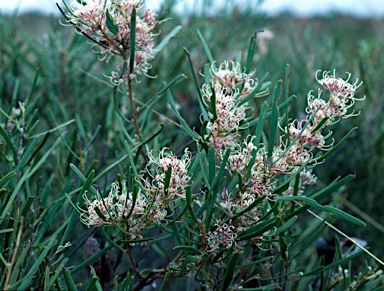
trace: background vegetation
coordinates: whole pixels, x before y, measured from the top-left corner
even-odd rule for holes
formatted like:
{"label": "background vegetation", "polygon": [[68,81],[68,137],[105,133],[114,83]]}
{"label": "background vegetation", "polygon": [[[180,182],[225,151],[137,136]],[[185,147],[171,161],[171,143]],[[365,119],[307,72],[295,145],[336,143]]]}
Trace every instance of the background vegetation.
{"label": "background vegetation", "polygon": [[[58,18],[35,15],[25,15],[20,17],[0,16],[0,109],[0,123],[12,127],[7,116],[24,121],[18,131],[17,142],[10,147],[4,136],[0,144],[1,153],[0,170],[1,219],[0,240],[2,252],[2,287],[8,270],[3,257],[12,257],[15,248],[19,248],[24,256],[31,251],[41,255],[31,260],[28,270],[19,267],[18,272],[29,274],[36,287],[44,280],[43,274],[50,271],[49,262],[54,262],[56,270],[68,262],[77,267],[81,261],[81,246],[92,231],[81,224],[66,195],[70,196],[82,185],[71,168],[71,163],[86,174],[95,169],[100,190],[105,193],[110,185],[122,172],[124,157],[123,132],[118,130],[119,119],[115,117],[109,80],[102,75],[111,70],[107,64],[98,61],[96,55],[89,53],[89,44],[71,29],[60,25]],[[341,175],[356,174],[356,178],[332,196],[342,209],[364,220],[368,226],[364,228],[355,228],[334,219],[332,223],[348,234],[367,241],[371,251],[379,257],[383,257],[382,239],[384,235],[382,220],[384,181],[382,174],[384,167],[384,137],[383,114],[384,110],[382,78],[384,63],[381,54],[384,48],[384,19],[359,19],[343,15],[300,19],[287,15],[271,18],[243,8],[225,9],[216,15],[207,14],[207,9],[185,16],[179,16],[173,12],[174,3],[168,0],[159,13],[159,19],[173,17],[161,25],[160,39],[177,25],[182,25],[183,29],[158,56],[153,63],[152,75],[157,75],[156,79],[143,79],[136,98],[145,103],[162,87],[162,81],[168,82],[181,73],[192,79],[190,67],[182,47],[189,49],[196,71],[208,61],[195,34],[198,29],[202,32],[216,60],[234,59],[239,51],[245,56],[250,36],[257,30],[270,30],[274,36],[260,44],[259,52],[255,60],[259,79],[268,73],[270,81],[284,78],[286,64],[290,64],[290,89],[297,97],[297,105],[291,108],[293,115],[303,110],[307,92],[316,83],[313,74],[317,69],[335,70],[340,77],[345,71],[352,72],[352,79],[358,78],[364,81],[360,94],[365,95],[367,100],[357,105],[362,112],[358,118],[336,124],[338,140],[352,127],[358,127],[347,143],[318,168],[319,185],[326,185]],[[192,82],[182,82],[171,90],[190,126],[199,128],[197,91]],[[180,134],[172,121],[176,120],[171,110],[165,110],[166,102],[156,104],[155,112],[169,112],[161,116],[167,129],[159,142],[175,149],[183,149],[189,141],[188,137]],[[12,108],[20,108],[19,102],[26,102],[25,119],[12,114]],[[58,246],[51,237],[56,237],[61,245],[70,240],[73,247],[55,253]],[[85,268],[79,268],[74,277],[74,282],[81,282],[85,275]],[[17,166],[19,170],[17,180],[5,176]],[[331,240],[336,234],[325,228],[322,236]],[[317,255],[314,243],[307,254],[315,260]],[[166,250],[160,248],[153,250],[144,250],[153,256]],[[46,285],[53,284],[57,278],[52,275]],[[15,282],[18,275],[14,273],[8,280]],[[372,258],[365,256],[360,261],[368,260],[374,266]],[[148,128],[156,129],[158,124],[149,124]],[[259,33],[258,38],[262,41],[264,33]]]}

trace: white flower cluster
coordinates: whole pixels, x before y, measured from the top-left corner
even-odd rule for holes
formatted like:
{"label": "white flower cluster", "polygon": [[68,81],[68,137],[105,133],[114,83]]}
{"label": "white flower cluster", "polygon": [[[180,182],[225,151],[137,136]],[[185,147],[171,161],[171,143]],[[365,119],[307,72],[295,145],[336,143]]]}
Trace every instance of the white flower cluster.
{"label": "white flower cluster", "polygon": [[[228,247],[236,245],[237,232],[257,222],[260,215],[259,208],[250,209],[245,215],[236,216],[236,214],[244,211],[258,198],[274,199],[274,185],[276,181],[273,177],[277,175],[292,175],[301,169],[299,178],[300,182],[297,195],[301,195],[305,186],[315,184],[317,179],[310,168],[306,166],[313,158],[313,149],[330,150],[334,143],[326,144],[326,140],[333,132],[321,133],[325,127],[347,117],[354,116],[354,112],[348,115],[348,109],[352,107],[356,100],[362,100],[355,98],[355,90],[362,84],[357,82],[349,85],[350,73],[346,81],[324,72],[321,80],[317,79],[318,83],[331,93],[328,101],[321,99],[320,95],[316,98],[309,94],[306,111],[308,115],[305,119],[292,121],[284,131],[288,134],[289,140],[284,141],[284,136],[280,140],[280,144],[274,147],[270,158],[264,144],[254,145],[255,136],[248,136],[241,145],[237,142],[239,124],[245,120],[246,116],[247,103],[238,105],[243,98],[240,89],[249,88],[247,94],[254,89],[255,83],[247,87],[244,85],[250,82],[250,76],[241,71],[239,64],[224,62],[217,71],[211,69],[212,80],[209,88],[207,84],[202,89],[208,102],[213,95],[212,90],[215,94],[217,119],[213,119],[213,114],[207,127],[211,132],[210,143],[218,152],[221,157],[226,149],[231,149],[227,164],[227,168],[233,173],[241,176],[243,183],[243,187],[230,195],[225,188],[219,204],[230,217],[237,217],[230,220],[224,225],[219,224],[212,228],[207,236],[208,243],[207,250],[213,252],[221,246]],[[291,185],[282,195],[292,195],[294,190]],[[263,235],[258,238],[262,240]]]}
{"label": "white flower cluster", "polygon": [[[147,75],[148,71],[151,67],[150,61],[154,58],[154,48],[153,31],[157,23],[155,18],[156,14],[150,10],[140,13],[143,7],[143,1],[137,0],[87,0],[81,5],[75,1],[71,8],[67,5],[70,13],[66,15],[68,22],[72,25],[81,33],[85,35],[99,45],[100,49],[101,59],[109,60],[112,55],[120,55],[123,59],[115,65],[117,70],[112,73],[112,80],[116,83],[121,83],[128,79],[136,79],[139,74]],[[131,42],[132,15],[134,8],[137,12],[135,22],[135,53],[134,60],[130,60]],[[129,62],[134,62],[133,71],[129,71]]]}
{"label": "white flower cluster", "polygon": [[[191,157],[191,153],[186,149],[181,159],[177,158],[172,152],[169,152],[167,148],[163,148],[158,158],[153,157],[152,152],[149,152],[150,164],[157,164],[156,175],[152,176],[148,167],[148,173],[152,178],[152,183],[145,181],[147,193],[158,200],[172,200],[177,196],[185,200],[185,189],[190,180],[187,169],[189,165]],[[167,170],[171,168],[171,175],[168,190],[164,189]]]}
{"label": "white flower cluster", "polygon": [[[237,143],[236,139],[239,135],[237,131],[240,123],[246,119],[246,111],[248,108],[248,102],[240,102],[255,89],[258,83],[257,79],[252,79],[253,73],[245,73],[241,68],[240,64],[232,61],[224,61],[217,69],[213,63],[210,70],[211,79],[209,84],[204,84],[202,89],[207,107],[210,107],[211,99],[214,95],[215,100],[216,114],[210,113],[210,120],[208,121],[207,128],[210,132],[209,137],[209,141],[214,148],[219,151],[235,147]],[[261,97],[266,93],[266,91],[254,96]]]}
{"label": "white flower cluster", "polygon": [[[100,197],[94,200],[90,200],[84,193],[83,197],[86,205],[86,210],[79,208],[82,213],[80,217],[82,223],[88,226],[95,226],[97,227],[106,224],[112,225],[126,219],[130,214],[130,222],[133,226],[139,221],[138,217],[147,214],[147,209],[150,201],[139,190],[134,207],[133,204],[133,193],[127,193],[126,185],[124,183],[121,192],[118,183],[113,183],[110,191],[107,197],[104,198]],[[131,233],[135,233],[138,231],[130,230]]]}
{"label": "white flower cluster", "polygon": [[[165,220],[167,215],[166,206],[177,197],[185,198],[185,188],[188,184],[190,178],[187,170],[190,160],[191,153],[186,150],[183,157],[179,159],[171,152],[166,154],[167,150],[165,147],[161,152],[158,158],[154,158],[150,152],[150,164],[157,164],[156,173],[153,177],[148,167],[148,173],[151,178],[152,182],[143,179],[146,193],[139,191],[134,199],[133,194],[127,191],[126,185],[124,183],[121,190],[117,183],[113,183],[110,192],[106,198],[99,197],[94,200],[90,200],[84,193],[84,198],[86,210],[79,208],[82,213],[80,217],[83,224],[97,227],[106,224],[112,225],[121,222],[125,225],[127,230],[131,235],[131,239],[141,238],[141,236],[150,225],[154,222],[160,223]],[[172,170],[168,191],[164,188],[165,184],[166,172],[170,167]]]}

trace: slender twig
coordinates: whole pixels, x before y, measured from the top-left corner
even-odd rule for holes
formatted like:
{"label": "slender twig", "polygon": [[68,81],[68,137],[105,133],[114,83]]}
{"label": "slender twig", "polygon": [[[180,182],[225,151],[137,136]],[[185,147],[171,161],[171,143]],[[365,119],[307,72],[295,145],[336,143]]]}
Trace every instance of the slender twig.
{"label": "slender twig", "polygon": [[[307,210],[308,212],[315,217],[331,228],[338,233],[349,240],[356,245],[366,253],[382,265],[384,266],[384,262],[382,261],[372,253],[365,248],[354,239],[350,237],[331,224],[329,223],[319,216],[312,211],[308,209]],[[303,206],[302,204],[296,201],[295,201],[299,206]]]}
{"label": "slender twig", "polygon": [[136,263],[133,258],[131,252],[132,249],[129,245],[127,253],[132,266],[133,271],[134,271],[138,278],[140,278],[140,280],[143,280],[144,278],[139,272],[136,266]]}
{"label": "slender twig", "polygon": [[9,264],[8,265],[8,269],[4,286],[4,290],[8,290],[9,286],[8,285],[12,272],[13,267],[15,262],[18,250],[20,243],[21,236],[22,232],[23,224],[23,217],[21,217],[20,220],[20,224],[18,233],[15,248],[12,257],[11,263]]}

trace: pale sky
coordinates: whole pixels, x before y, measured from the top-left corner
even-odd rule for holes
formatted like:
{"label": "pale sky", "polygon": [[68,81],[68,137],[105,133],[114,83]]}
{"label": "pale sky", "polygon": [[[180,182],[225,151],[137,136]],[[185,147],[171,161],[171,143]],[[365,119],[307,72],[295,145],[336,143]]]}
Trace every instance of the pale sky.
{"label": "pale sky", "polygon": [[[300,15],[324,14],[331,11],[339,11],[360,16],[384,16],[384,0],[306,0],[264,0],[261,9],[271,15],[281,12],[280,11],[288,10]],[[51,13],[57,13],[58,11],[55,4],[56,0],[0,0],[0,13],[12,13],[18,6],[20,14],[21,13],[32,10],[37,10],[48,14]],[[164,0],[146,0],[147,6],[156,11]],[[196,1],[188,0],[180,0],[179,9],[181,11],[187,11],[185,6],[189,6],[193,3],[205,1],[203,0]],[[257,2],[256,0],[234,0],[234,2],[239,4],[252,1]],[[214,0],[215,6],[217,6],[226,1],[224,0]],[[56,1],[61,4],[61,0]],[[66,0],[69,4],[71,0]]]}

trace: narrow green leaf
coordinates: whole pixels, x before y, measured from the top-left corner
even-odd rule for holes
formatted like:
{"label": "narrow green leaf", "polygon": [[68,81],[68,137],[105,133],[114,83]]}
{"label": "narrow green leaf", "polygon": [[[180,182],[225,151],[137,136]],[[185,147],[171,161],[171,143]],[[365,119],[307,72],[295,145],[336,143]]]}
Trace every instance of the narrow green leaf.
{"label": "narrow green leaf", "polygon": [[0,180],[0,188],[1,188],[9,181],[14,177],[16,176],[16,172],[12,171],[13,172],[10,172],[2,177]]}
{"label": "narrow green leaf", "polygon": [[27,169],[22,176],[14,189],[6,205],[2,210],[0,218],[0,225],[2,224],[9,211],[9,210],[13,204],[16,197],[19,193],[20,190],[26,179],[28,179],[29,174],[29,170]]}
{"label": "narrow green leaf", "polygon": [[206,229],[209,229],[210,227],[213,215],[214,206],[216,201],[217,195],[219,193],[210,191],[210,197],[209,195],[210,200],[208,202],[207,200],[208,206],[206,212],[206,217],[204,222]]}
{"label": "narrow green leaf", "polygon": [[356,253],[352,255],[350,255],[324,267],[324,266],[317,267],[317,268],[301,276],[311,276],[328,271],[340,265],[345,264],[364,253],[364,252],[365,251],[361,250]]}
{"label": "narrow green leaf", "polygon": [[174,246],[174,250],[179,250],[186,251],[188,253],[192,252],[197,254],[201,255],[201,252],[197,249],[194,247],[186,245],[179,245],[175,247]]}
{"label": "narrow green leaf", "polygon": [[15,169],[16,172],[20,170],[24,164],[26,164],[27,159],[28,159],[37,143],[38,143],[38,138],[34,139],[27,149],[25,151],[23,155],[16,168]]}
{"label": "narrow green leaf", "polygon": [[14,228],[9,228],[11,229],[4,229],[0,230],[0,234],[2,234],[12,232],[14,231]]}
{"label": "narrow green leaf", "polygon": [[50,277],[50,267],[48,266],[46,266],[44,280],[44,290],[48,290],[49,281]]}
{"label": "narrow green leaf", "polygon": [[176,36],[178,32],[182,29],[182,26],[178,25],[165,37],[163,39],[154,49],[154,55],[155,55],[163,49],[168,43],[172,38]]}
{"label": "narrow green leaf", "polygon": [[113,35],[115,35],[117,34],[119,30],[119,26],[116,24],[115,23],[113,18],[108,9],[107,8],[106,15],[106,25],[107,27]]}
{"label": "narrow green leaf", "polygon": [[72,119],[60,125],[57,125],[55,120],[54,123],[55,121],[55,126],[54,128],[38,134],[31,136],[30,136],[26,139],[29,139],[39,137],[43,135],[46,135],[47,133],[51,133],[60,129],[67,126],[68,125],[76,121],[75,119]]}
{"label": "narrow green leaf", "polygon": [[207,118],[205,115],[207,115],[208,109],[204,102],[201,89],[199,83],[197,79],[197,77],[189,51],[184,47],[183,49],[187,56],[191,70],[191,71],[196,89],[198,93],[199,99],[199,104],[202,110],[203,114],[206,118],[205,117],[205,121]]}
{"label": "narrow green leaf", "polygon": [[[20,80],[18,77],[15,82],[13,91],[12,96],[12,100],[15,101],[17,100],[17,96],[19,91],[20,84]],[[19,103],[20,105],[20,102]]]}
{"label": "narrow green leaf", "polygon": [[92,279],[95,279],[95,289],[91,289],[90,291],[92,290],[92,291],[94,290],[99,291],[103,291],[103,289],[101,285],[100,281],[96,273],[96,272],[92,266],[91,269]]}
{"label": "narrow green leaf", "polygon": [[133,73],[134,71],[135,56],[136,52],[135,53],[136,45],[136,8],[134,7],[132,11],[131,18],[130,37],[130,51],[129,70],[130,70],[129,73]]}
{"label": "narrow green leaf", "polygon": [[[10,279],[9,284],[10,285],[14,284],[17,280],[19,277],[21,269],[22,271],[22,266],[26,266],[25,265],[27,262],[28,257],[29,247],[25,247],[22,251],[18,258],[16,263],[13,267],[13,271]],[[11,288],[10,290],[12,290]]]}
{"label": "narrow green leaf", "polygon": [[324,211],[335,214],[336,215],[345,220],[353,223],[360,226],[366,226],[366,224],[362,221],[343,211],[337,208],[330,206],[324,206],[320,205],[317,201],[303,196],[289,196],[285,197],[278,197],[278,200],[283,201],[303,201],[305,202],[312,207],[322,211]]}
{"label": "narrow green leaf", "polygon": [[[138,196],[138,191],[137,184],[135,183],[133,188],[132,195],[132,199],[131,203],[132,205],[130,210],[126,218],[128,220],[132,214],[134,209],[136,205],[136,201]],[[126,198],[125,205],[126,206],[127,206],[129,197],[129,193]]]}
{"label": "narrow green leaf", "polygon": [[275,235],[277,235],[285,231],[291,227],[297,219],[297,216],[294,216],[291,218],[281,226],[277,228],[277,229],[275,233]]}
{"label": "narrow green leaf", "polygon": [[168,83],[164,83],[164,85],[162,89],[156,93],[154,97],[151,98],[148,102],[141,106],[144,107],[149,107],[150,105],[154,105],[151,103],[154,102],[156,100],[161,100],[157,97],[159,97],[164,93],[170,88],[175,85],[180,83],[180,81],[187,79],[187,76],[183,74],[179,74]]}
{"label": "narrow green leaf", "polygon": [[[98,290],[102,291],[102,288],[98,277],[93,276],[90,281],[89,285],[87,287],[86,291],[91,291]],[[117,276],[116,277],[117,279]]]}
{"label": "narrow green leaf", "polygon": [[249,228],[243,232],[238,235],[237,239],[240,240],[246,240],[251,239],[262,234],[267,231],[274,227],[277,223],[278,222],[277,218],[280,216],[276,216],[266,220],[265,220],[259,223],[254,226]]}
{"label": "narrow green leaf", "polygon": [[26,216],[29,211],[30,213],[30,207],[35,198],[36,197],[30,196],[28,196],[27,199],[26,199],[22,202],[21,209],[21,216]]}
{"label": "narrow green leaf", "polygon": [[[268,110],[268,106],[265,102],[262,106],[259,118],[259,121],[257,125],[255,139],[254,137],[253,144],[256,148],[252,153],[252,156],[249,165],[253,165],[256,158],[257,153],[257,149],[259,149],[259,146],[261,138],[263,131],[264,124],[266,117],[266,115]],[[248,181],[251,173],[252,167],[248,167],[247,172],[246,181]]]}
{"label": "narrow green leaf", "polygon": [[[253,98],[261,97],[256,94],[259,92],[260,88],[256,87],[252,92],[248,94],[245,98],[241,99],[241,101],[237,103],[237,106],[240,106],[246,103],[252,99]],[[270,82],[269,81],[262,84],[262,87],[266,87],[270,85],[272,83]]]}
{"label": "narrow green leaf", "polygon": [[208,156],[209,174],[209,184],[212,185],[215,177],[216,175],[216,163],[215,154],[215,150],[214,148],[210,148],[208,152]]}
{"label": "narrow green leaf", "polygon": [[117,244],[109,237],[104,228],[105,227],[100,227],[100,229],[101,233],[106,240],[117,249],[123,253],[126,251],[122,248],[122,247]]}
{"label": "narrow green leaf", "polygon": [[327,186],[326,187],[311,195],[310,194],[310,198],[315,200],[318,201],[319,201],[324,198],[331,194],[333,192],[345,185],[351,181],[355,178],[355,175],[349,175],[345,177],[338,181],[337,180],[339,179],[337,179]]}
{"label": "narrow green leaf", "polygon": [[[87,179],[81,172],[74,164],[70,164],[70,167],[74,172],[79,179],[84,183],[88,182],[87,181]],[[95,186],[90,185],[89,189],[92,193],[93,194],[97,197],[98,196],[98,192],[97,191],[94,187]]]}
{"label": "narrow green leaf", "polygon": [[[77,272],[85,267],[89,265],[100,257],[105,253],[114,247],[113,245],[108,245],[97,253],[88,259],[84,261],[71,270],[70,273],[73,274]],[[119,239],[114,242],[117,244],[123,241],[120,239]]]}
{"label": "narrow green leaf", "polygon": [[[59,276],[60,275],[61,275],[62,270],[67,262],[68,262],[69,258],[64,258],[60,265],[55,271],[52,277],[50,277],[49,281],[45,289],[43,290],[50,290],[54,289],[52,287],[55,282]],[[59,290],[61,289],[57,286],[59,289]]]}
{"label": "narrow green leaf", "polygon": [[198,30],[197,29],[197,34],[198,38],[201,43],[204,50],[208,58],[209,63],[212,64],[214,63],[214,60],[210,51],[207,44],[204,39],[200,31]]}
{"label": "narrow green leaf", "polygon": [[166,172],[165,175],[166,173],[164,181],[164,189],[165,195],[166,197],[169,193],[169,189],[172,173],[172,167],[169,167]]}
{"label": "narrow green leaf", "polygon": [[36,87],[36,85],[39,75],[39,69],[37,69],[35,73],[34,79],[32,85],[31,89],[27,98],[25,107],[28,108],[28,106],[30,102],[30,100],[33,94]]}
{"label": "narrow green leaf", "polygon": [[[120,288],[117,290],[122,291],[132,291],[134,279],[134,276],[130,276],[130,275],[129,271],[122,282],[121,281]],[[129,287],[128,285],[129,283]],[[92,291],[91,289],[90,291]]]}
{"label": "narrow green leaf", "polygon": [[0,134],[8,147],[12,152],[13,157],[13,161],[16,166],[18,163],[18,157],[17,152],[11,140],[8,135],[5,131],[1,125],[0,128]]}
{"label": "narrow green leaf", "polygon": [[236,56],[235,60],[237,63],[241,63],[242,57],[242,53],[243,52],[239,51]]}
{"label": "narrow green leaf", "polygon": [[233,253],[227,266],[226,272],[225,273],[224,280],[222,288],[223,291],[229,290],[228,289],[234,277],[235,272],[240,254],[238,252],[234,252],[236,253]]}
{"label": "narrow green leaf", "polygon": [[214,89],[214,87],[213,89],[211,85],[211,89],[212,95],[210,97],[210,111],[212,115],[212,119],[215,120],[217,120],[217,116],[216,101],[216,93]]}
{"label": "narrow green leaf", "polygon": [[265,82],[263,81],[267,78],[268,74],[266,74],[261,78],[263,79],[259,80],[255,88],[244,98],[239,102],[238,102],[237,106],[240,106],[247,102],[251,99],[258,95],[256,94],[261,91],[266,89],[271,83],[270,81]]}
{"label": "narrow green leaf", "polygon": [[95,174],[95,170],[91,171],[86,180],[82,188],[80,193],[77,197],[77,198],[74,204],[72,202],[68,196],[66,196],[72,204],[73,208],[70,215],[69,214],[70,219],[63,235],[60,242],[60,245],[63,245],[65,243],[66,239],[69,234],[73,229],[72,227],[74,223],[76,218],[78,219],[76,213],[79,201],[82,199],[84,194],[88,191],[92,184]]}
{"label": "narrow green leaf", "polygon": [[[284,96],[284,100],[285,102],[288,98],[289,96],[289,81],[290,65],[288,64],[286,64],[285,76],[284,83],[285,81]],[[285,111],[285,119],[284,124],[287,125],[288,125],[289,121],[288,106]],[[288,134],[287,134],[289,137],[289,127],[288,130]]]}
{"label": "narrow green leaf", "polygon": [[[30,283],[36,272],[41,265],[41,264],[46,258],[48,254],[51,250],[53,246],[56,242],[55,236],[52,236],[48,244],[44,248],[43,250],[35,261],[31,268],[30,268],[28,273],[26,274],[22,280],[21,285],[16,289],[20,290],[24,290],[29,289],[30,285]],[[11,285],[10,290],[13,289]]]}
{"label": "narrow green leaf", "polygon": [[270,131],[269,141],[268,148],[268,158],[272,157],[273,147],[274,149],[275,144],[276,134],[278,129],[279,115],[279,110],[277,104],[281,94],[281,88],[282,82],[280,79],[275,88],[274,93],[272,104],[271,118]]}
{"label": "narrow green leaf", "polygon": [[324,266],[320,266],[314,269],[309,272],[302,275],[299,277],[304,277],[316,275],[316,274],[324,272]]}
{"label": "narrow green leaf", "polygon": [[18,171],[30,163],[34,157],[44,145],[48,139],[50,132],[47,132],[44,137],[40,144],[36,147],[38,140],[37,138],[33,140],[33,141],[29,147],[28,147],[19,163],[15,169],[15,171]]}
{"label": "narrow green leaf", "polygon": [[218,173],[212,185],[212,191],[217,192],[219,191],[219,188],[222,183],[225,179],[224,178],[224,172],[226,168],[228,159],[230,155],[231,152],[228,148],[222,158],[220,168]]}
{"label": "narrow green leaf", "polygon": [[193,139],[196,141],[200,140],[200,136],[194,131],[191,129],[190,129],[188,125],[184,119],[180,114],[177,109],[176,105],[174,101],[171,93],[170,90],[167,90],[167,94],[169,103],[175,114],[178,118],[182,127],[186,133],[190,135],[192,139]]}
{"label": "narrow green leaf", "polygon": [[205,64],[204,67],[204,79],[206,86],[212,90],[210,86],[211,80],[211,75],[210,71],[211,65],[209,64]]}
{"label": "narrow green leaf", "polygon": [[192,219],[198,224],[199,224],[199,222],[196,217],[192,206],[193,206],[192,195],[191,186],[190,186],[186,188],[186,200],[187,210],[188,210],[190,214]]}
{"label": "narrow green leaf", "polygon": [[138,185],[145,195],[146,191],[144,187],[141,182],[141,177],[137,171],[136,166],[134,162],[132,154],[132,150],[126,141],[125,143],[124,141],[124,146],[127,154],[130,166],[135,176],[136,181]]}
{"label": "narrow green leaf", "polygon": [[67,290],[72,291],[77,291],[76,285],[75,284],[72,278],[70,271],[68,269],[64,269],[64,277],[66,282],[67,288]]}
{"label": "narrow green leaf", "polygon": [[[288,107],[293,101],[296,97],[297,96],[291,95],[287,100],[283,102],[278,106],[278,110],[280,111]],[[239,126],[239,130],[244,130],[248,128],[257,124],[258,124],[259,120],[259,118],[257,118],[248,122],[243,125]],[[269,119],[271,116],[271,111],[267,113],[266,118],[267,119]]]}
{"label": "narrow green leaf", "polygon": [[258,149],[259,148],[259,144],[260,142],[263,130],[263,128],[266,118],[268,109],[268,105],[266,103],[262,103],[264,104],[262,105],[259,117],[259,121],[257,124],[257,126],[255,138],[253,141],[254,147],[255,145]]}
{"label": "narrow green leaf", "polygon": [[228,218],[228,220],[233,220],[238,217],[250,211],[262,202],[266,198],[262,197],[260,197],[254,200],[247,208],[238,213],[237,213],[233,216]]}
{"label": "narrow green leaf", "polygon": [[312,160],[310,163],[311,164],[319,163],[325,160],[326,158],[327,157],[339,148],[344,142],[352,133],[353,131],[357,129],[357,127],[353,128],[336,144],[336,145],[332,147],[332,149],[328,151],[323,155],[322,156]]}
{"label": "narrow green leaf", "polygon": [[314,129],[312,129],[310,133],[312,134],[316,132],[317,130],[321,129],[325,122],[329,119],[328,117],[324,117],[317,125]]}
{"label": "narrow green leaf", "polygon": [[257,30],[251,38],[250,37],[250,42],[247,54],[246,64],[245,67],[245,72],[247,75],[250,71],[251,65],[254,57],[256,44],[256,39],[258,31]]}

